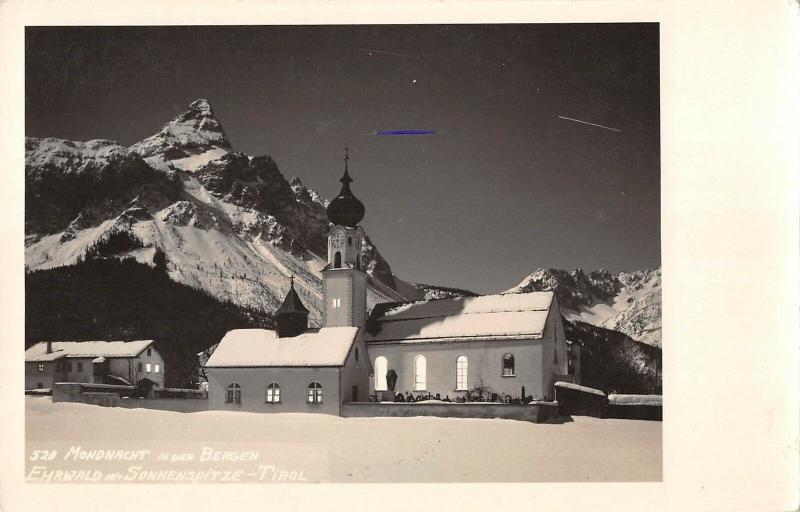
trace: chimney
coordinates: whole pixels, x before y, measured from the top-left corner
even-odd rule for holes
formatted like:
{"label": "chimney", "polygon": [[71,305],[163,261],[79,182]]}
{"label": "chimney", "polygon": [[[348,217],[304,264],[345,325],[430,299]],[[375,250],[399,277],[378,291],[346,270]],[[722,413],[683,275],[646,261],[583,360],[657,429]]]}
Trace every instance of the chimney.
{"label": "chimney", "polygon": [[48,354],[52,353],[52,341],[47,341],[46,344],[46,353]]}

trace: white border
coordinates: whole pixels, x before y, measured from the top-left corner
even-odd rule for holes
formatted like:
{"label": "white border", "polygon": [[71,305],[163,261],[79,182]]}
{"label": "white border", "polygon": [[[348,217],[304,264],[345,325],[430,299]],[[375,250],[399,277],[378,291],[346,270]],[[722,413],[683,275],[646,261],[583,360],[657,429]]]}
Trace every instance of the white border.
{"label": "white border", "polygon": [[[686,2],[482,2],[429,1],[381,3],[366,2],[144,1],[135,2],[43,1],[17,0],[0,3],[0,85],[0,221],[2,277],[0,283],[0,399],[2,405],[0,508],[10,510],[173,509],[218,507],[230,510],[365,508],[392,510],[432,508],[489,509],[513,505],[554,510],[796,510],[798,506],[798,271],[798,163],[798,90],[798,4],[786,1]],[[24,136],[23,29],[24,24],[248,24],[588,22],[657,21],[661,22],[662,174],[662,215],[665,407],[663,484],[413,484],[391,485],[342,484],[293,486],[73,485],[39,485],[22,483],[24,409],[22,400],[23,304],[23,140]]]}

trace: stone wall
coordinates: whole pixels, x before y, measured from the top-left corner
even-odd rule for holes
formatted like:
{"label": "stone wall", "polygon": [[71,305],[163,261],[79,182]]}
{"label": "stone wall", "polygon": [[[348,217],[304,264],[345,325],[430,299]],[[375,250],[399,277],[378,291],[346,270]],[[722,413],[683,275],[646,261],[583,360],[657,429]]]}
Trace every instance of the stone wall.
{"label": "stone wall", "polygon": [[605,417],[609,418],[632,419],[662,421],[662,405],[628,404],[616,404],[610,403],[606,411]]}
{"label": "stone wall", "polygon": [[208,400],[199,398],[179,398],[157,399],[127,398],[122,398],[119,403],[120,407],[132,409],[148,409],[187,413],[205,411],[209,410]]}
{"label": "stone wall", "polygon": [[97,394],[110,393],[114,394],[118,397],[132,393],[136,389],[132,386],[123,386],[99,384],[62,382],[53,384],[52,402],[68,402],[91,403],[96,403],[96,401],[103,401],[104,403],[99,405],[106,405],[107,399],[100,399],[90,398],[87,400],[96,400],[87,402],[86,395],[92,393]]}
{"label": "stone wall", "polygon": [[342,417],[403,417],[426,416],[457,418],[512,419],[533,422],[537,423],[558,416],[558,408],[556,403],[539,403],[524,405],[488,403],[432,403],[428,402],[406,403],[373,403],[347,402],[342,405]]}

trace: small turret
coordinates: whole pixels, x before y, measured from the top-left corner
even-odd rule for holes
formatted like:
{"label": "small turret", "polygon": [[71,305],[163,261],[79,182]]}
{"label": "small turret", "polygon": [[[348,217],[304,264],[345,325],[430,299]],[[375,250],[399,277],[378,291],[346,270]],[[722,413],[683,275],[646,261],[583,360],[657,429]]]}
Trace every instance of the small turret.
{"label": "small turret", "polygon": [[308,326],[307,320],[309,311],[303,304],[293,285],[293,275],[290,279],[290,288],[280,308],[275,312],[274,317],[276,322],[278,337],[280,338],[297,336],[307,330]]}

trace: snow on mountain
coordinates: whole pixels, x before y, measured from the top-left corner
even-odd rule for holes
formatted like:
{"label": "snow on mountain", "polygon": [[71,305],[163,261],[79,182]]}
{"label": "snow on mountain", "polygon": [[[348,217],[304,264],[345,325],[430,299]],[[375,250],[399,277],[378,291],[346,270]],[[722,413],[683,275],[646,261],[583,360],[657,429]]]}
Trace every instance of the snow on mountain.
{"label": "snow on mountain", "polygon": [[661,347],[661,269],[627,272],[623,272],[615,276],[604,270],[586,273],[579,269],[569,272],[553,269],[539,269],[515,287],[507,290],[507,293],[521,293],[532,291],[552,290],[556,291],[561,309],[566,319],[572,321],[577,320],[601,327],[622,332],[634,339],[655,346]]}
{"label": "snow on mountain", "polygon": [[84,142],[75,142],[52,138],[32,138],[26,138],[26,164],[33,168],[45,170],[60,166],[77,173],[85,171],[87,167],[93,166],[100,162],[107,162],[116,157],[126,157],[129,150],[114,141],[103,139],[97,139]]}
{"label": "snow on mountain", "polygon": [[191,103],[188,110],[165,125],[160,132],[133,145],[128,149],[142,157],[152,166],[159,169],[170,168],[193,171],[231,151],[231,146],[221,124],[214,115],[213,110],[207,100],[199,99]]}
{"label": "snow on mountain", "polygon": [[417,300],[429,300],[459,297],[474,297],[479,295],[469,290],[430,284],[416,283],[408,282],[395,277],[398,291],[410,299]]}
{"label": "snow on mountain", "polygon": [[[175,281],[198,288],[218,298],[237,304],[269,311],[277,309],[289,287],[289,276],[295,276],[295,287],[310,311],[310,324],[321,324],[323,259],[328,223],[325,212],[326,200],[296,179],[288,182],[270,157],[232,153],[229,142],[207,101],[197,99],[188,110],[166,125],[159,133],[127,148],[111,141],[72,142],[55,139],[26,139],[26,269],[32,271],[74,264],[84,257],[131,257],[150,264],[157,248],[166,253],[168,275]],[[405,298],[397,292],[391,269],[370,242],[366,243],[367,270],[371,277],[368,304]]]}

